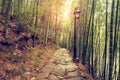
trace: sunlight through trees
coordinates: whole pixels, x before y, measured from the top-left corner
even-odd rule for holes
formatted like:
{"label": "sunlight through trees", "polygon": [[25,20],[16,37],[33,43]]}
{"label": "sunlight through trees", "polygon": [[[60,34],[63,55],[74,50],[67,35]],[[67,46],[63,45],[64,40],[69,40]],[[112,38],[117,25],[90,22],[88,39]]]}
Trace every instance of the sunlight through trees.
{"label": "sunlight through trees", "polygon": [[[15,25],[19,27],[18,28],[17,34],[19,34],[20,35],[23,30],[26,29],[32,32],[31,37],[28,37],[31,39],[32,47],[35,47],[37,44],[37,39],[40,44],[38,45],[45,45],[43,46],[52,45],[53,43],[57,44],[57,46],[66,48],[70,50],[71,51],[73,51],[74,41],[74,37],[76,36],[76,40],[77,56],[79,59],[80,63],[84,64],[88,69],[89,73],[93,76],[94,80],[119,80],[120,78],[120,0],[0,0],[0,16],[2,16],[0,22],[0,23],[4,25],[4,30],[0,32],[3,33],[4,38],[7,40],[7,35],[10,27],[10,23],[15,23]],[[80,11],[80,17],[76,22],[76,34],[75,36],[74,33],[74,11],[77,6]],[[0,38],[1,42],[3,38]],[[5,18],[3,20],[2,17],[3,17]],[[7,43],[9,42],[3,41]]]}

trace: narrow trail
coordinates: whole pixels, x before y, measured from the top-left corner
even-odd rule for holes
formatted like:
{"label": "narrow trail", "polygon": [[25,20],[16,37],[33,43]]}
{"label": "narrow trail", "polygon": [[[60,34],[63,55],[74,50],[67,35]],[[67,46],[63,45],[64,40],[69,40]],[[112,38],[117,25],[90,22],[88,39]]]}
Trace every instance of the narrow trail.
{"label": "narrow trail", "polygon": [[48,63],[42,70],[40,74],[38,75],[37,79],[40,80],[88,80],[83,76],[85,75],[82,75],[80,70],[76,64],[72,61],[72,59],[69,54],[69,51],[65,49],[61,48],[62,49],[59,49],[56,51],[54,56],[53,57]]}

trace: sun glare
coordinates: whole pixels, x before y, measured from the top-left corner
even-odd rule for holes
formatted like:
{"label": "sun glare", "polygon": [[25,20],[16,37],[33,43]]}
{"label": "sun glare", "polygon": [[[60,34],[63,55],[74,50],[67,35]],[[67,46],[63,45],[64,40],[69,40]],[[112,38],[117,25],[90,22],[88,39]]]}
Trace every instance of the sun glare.
{"label": "sun glare", "polygon": [[64,5],[63,8],[63,16],[65,20],[69,19],[69,17],[71,10],[72,0],[67,0]]}
{"label": "sun glare", "polygon": [[69,11],[67,10],[63,12],[65,13],[63,14],[64,18],[68,18],[69,16]]}

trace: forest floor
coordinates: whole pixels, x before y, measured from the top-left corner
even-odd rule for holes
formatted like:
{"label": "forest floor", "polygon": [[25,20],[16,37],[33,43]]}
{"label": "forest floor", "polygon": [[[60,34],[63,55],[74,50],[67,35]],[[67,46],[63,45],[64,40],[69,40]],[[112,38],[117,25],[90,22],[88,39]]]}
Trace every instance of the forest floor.
{"label": "forest floor", "polygon": [[[39,75],[38,74],[47,63],[52,56],[53,56],[54,52],[54,50],[50,48],[46,47],[47,48],[39,47],[38,46],[34,48],[31,48],[31,51],[22,53],[21,54],[14,52],[15,53],[10,53],[0,52],[0,80],[34,80],[32,79],[30,78],[34,76],[35,76]],[[18,50],[17,52],[19,52]]]}
{"label": "forest floor", "polygon": [[[0,80],[30,80],[30,77],[37,75],[37,74],[46,64],[52,56],[54,53],[56,46],[56,44],[54,42],[50,41],[45,45],[43,39],[39,39],[39,37],[38,35],[34,36],[36,37],[35,46],[37,46],[33,48],[32,45],[32,35],[34,34],[33,32],[29,30],[24,27],[22,27],[18,24],[20,23],[16,21],[18,20],[10,20],[8,23],[8,27],[6,32],[6,36],[5,37],[3,36],[4,30],[5,19],[1,14],[0,16]],[[18,27],[19,25],[20,27]]]}
{"label": "forest floor", "polygon": [[[69,56],[68,51],[64,49],[55,51],[56,49],[56,45],[53,40],[49,40],[47,44],[45,45],[43,40],[40,37],[39,39],[39,35],[35,35],[36,39],[35,43],[36,47],[33,48],[32,45],[32,35],[35,34],[31,31],[23,27],[20,28],[18,22],[17,22],[14,20],[10,20],[8,24],[8,28],[6,32],[6,36],[4,38],[3,34],[5,19],[4,17],[0,15],[0,80],[42,80],[42,74],[45,76],[47,76],[43,74],[44,71],[48,70],[47,74],[48,74],[47,80],[53,80],[52,78],[54,78],[54,80],[59,80],[60,77],[60,80],[67,80],[65,79],[74,80],[91,80],[91,76],[88,73],[87,69],[81,64],[76,64],[72,62],[72,57]],[[63,74],[56,77],[57,73],[59,74],[60,73],[58,72],[64,72],[60,74]],[[57,67],[59,63],[60,66],[61,64],[61,67]],[[52,68],[47,68],[45,67],[49,67],[52,66]],[[74,68],[70,69],[68,67],[72,67]],[[60,69],[63,67],[64,67],[64,69]],[[52,71],[48,71],[51,69],[52,69]],[[69,73],[69,74],[66,73],[70,72]],[[53,65],[48,65],[51,64]],[[67,68],[67,64],[68,66]],[[71,76],[69,76],[70,74]],[[71,77],[71,79],[69,78]],[[54,74],[56,75],[53,75]],[[64,74],[66,75],[63,75]],[[81,77],[78,77],[79,76]],[[74,79],[73,78],[74,76]]]}

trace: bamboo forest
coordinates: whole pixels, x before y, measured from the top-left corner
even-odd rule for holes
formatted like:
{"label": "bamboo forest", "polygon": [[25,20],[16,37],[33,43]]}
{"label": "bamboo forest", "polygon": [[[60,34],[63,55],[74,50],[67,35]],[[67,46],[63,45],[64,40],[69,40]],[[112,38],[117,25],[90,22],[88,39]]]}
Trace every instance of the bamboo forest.
{"label": "bamboo forest", "polygon": [[120,0],[0,0],[0,80],[120,80]]}

